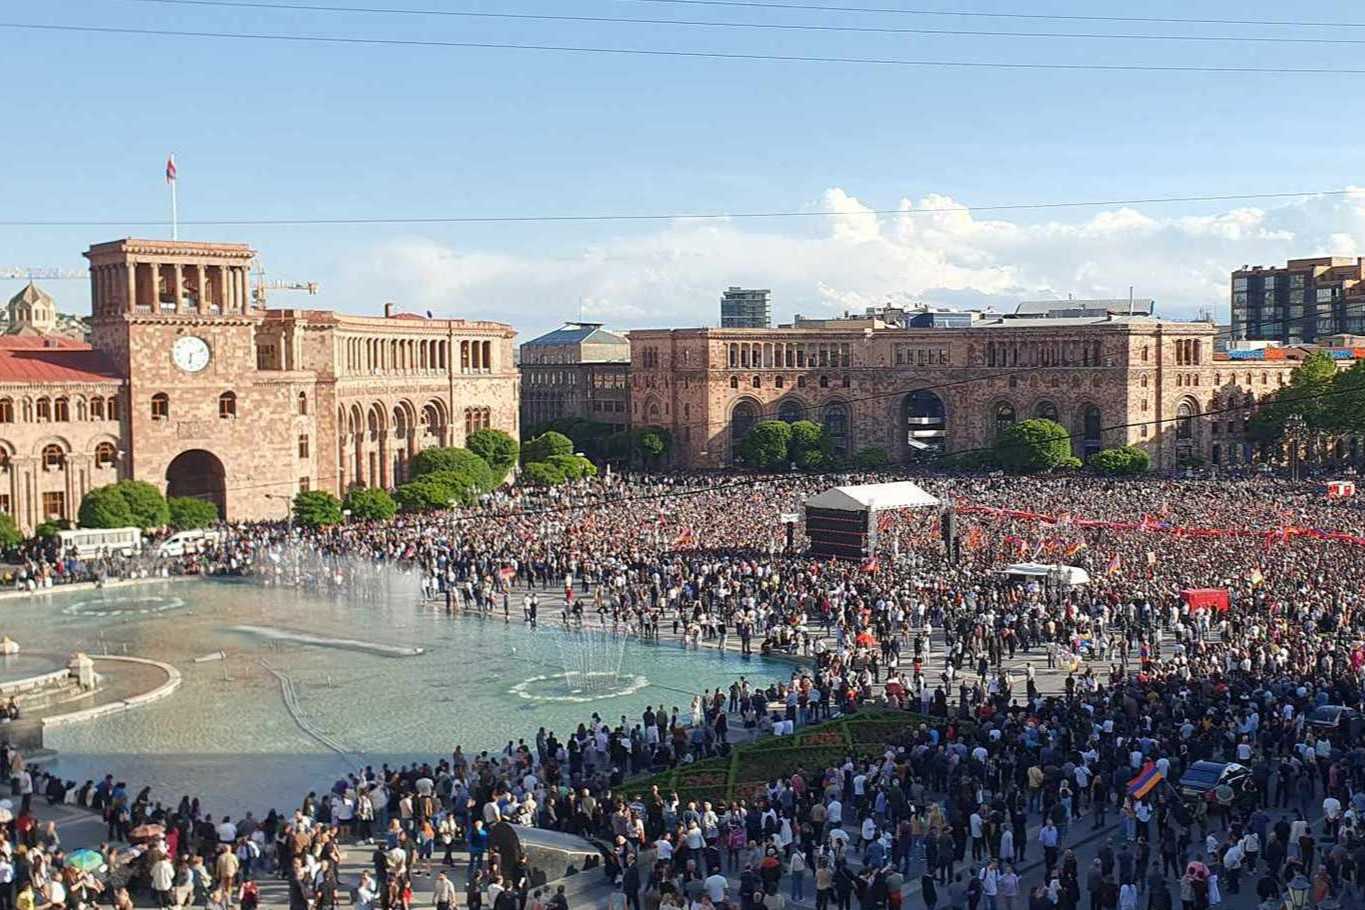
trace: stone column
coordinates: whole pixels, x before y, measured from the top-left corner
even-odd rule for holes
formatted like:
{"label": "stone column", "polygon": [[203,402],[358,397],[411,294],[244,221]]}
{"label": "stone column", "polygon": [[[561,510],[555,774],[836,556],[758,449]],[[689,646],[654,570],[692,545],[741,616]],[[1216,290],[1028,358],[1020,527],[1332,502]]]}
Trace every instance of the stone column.
{"label": "stone column", "polygon": [[130,261],[126,266],[127,275],[126,284],[126,289],[125,312],[131,313],[135,311],[136,307],[136,263]]}
{"label": "stone column", "polygon": [[183,269],[181,263],[175,263],[173,266],[174,271],[173,282],[173,290],[174,308],[176,313],[180,314],[185,312],[185,304],[183,298]]}
{"label": "stone column", "polygon": [[207,278],[207,267],[201,263],[196,265],[197,275],[197,310],[200,315],[204,315],[209,312]]}

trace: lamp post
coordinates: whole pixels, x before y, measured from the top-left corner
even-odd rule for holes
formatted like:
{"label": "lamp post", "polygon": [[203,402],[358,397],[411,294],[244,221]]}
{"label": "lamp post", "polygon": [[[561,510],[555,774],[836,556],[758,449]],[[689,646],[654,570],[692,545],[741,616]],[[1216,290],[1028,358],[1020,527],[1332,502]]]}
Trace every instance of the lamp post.
{"label": "lamp post", "polygon": [[1308,904],[1308,900],[1311,882],[1300,872],[1287,884],[1287,900],[1286,905],[1289,910],[1305,910]]}
{"label": "lamp post", "polygon": [[1296,413],[1291,415],[1286,419],[1284,432],[1289,444],[1289,456],[1291,476],[1292,481],[1297,482],[1301,479],[1301,456],[1300,449],[1304,435],[1307,430],[1307,424],[1302,415]]}

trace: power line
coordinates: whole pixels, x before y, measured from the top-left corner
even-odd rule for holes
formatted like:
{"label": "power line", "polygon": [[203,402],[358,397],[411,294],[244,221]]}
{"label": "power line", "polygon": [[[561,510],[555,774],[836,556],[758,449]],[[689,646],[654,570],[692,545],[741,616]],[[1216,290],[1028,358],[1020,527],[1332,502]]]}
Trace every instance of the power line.
{"label": "power line", "polygon": [[128,0],[132,2],[182,6],[313,12],[448,17],[498,20],[695,27],[749,31],[778,31],[995,38],[1107,40],[1221,43],[1256,43],[1326,45],[1364,45],[1365,38],[1299,37],[1277,36],[1122,34],[1058,32],[1023,32],[877,26],[856,26],[665,19],[656,18],[539,14],[452,10],[388,8],[263,2],[244,2],[240,0]]}
{"label": "power line", "polygon": [[1165,24],[1268,26],[1285,27],[1344,28],[1365,28],[1365,21],[1303,21],[1260,19],[1163,17],[1135,17],[1106,15],[1056,14],[917,9],[793,3],[781,2],[759,2],[755,0],[620,0],[626,2],[717,7],[790,10],[813,12],[833,12],[945,17],[964,17],[1000,19]]}
{"label": "power line", "polygon": [[[866,209],[849,212],[822,210],[710,213],[463,216],[424,216],[180,220],[181,225],[225,227],[246,226],[315,226],[338,225],[553,223],[739,220],[888,216],[916,216],[971,213],[1058,210],[1097,207],[1335,197],[1365,196],[1362,188],[1320,191],[1176,196],[1096,200],[901,209]],[[166,220],[0,220],[0,227],[144,227],[166,225]]]}
{"label": "power line", "polygon": [[985,69],[1013,71],[1194,73],[1213,74],[1308,75],[1365,75],[1365,69],[1320,67],[1226,66],[1191,64],[1087,64],[933,60],[822,55],[792,55],[765,53],[627,48],[520,43],[368,38],[270,33],[239,33],[101,26],[0,22],[0,28],[27,31],[213,39],[244,41],[447,49],[504,50],[592,55],[625,56],[754,62],[807,63],[907,68]]}

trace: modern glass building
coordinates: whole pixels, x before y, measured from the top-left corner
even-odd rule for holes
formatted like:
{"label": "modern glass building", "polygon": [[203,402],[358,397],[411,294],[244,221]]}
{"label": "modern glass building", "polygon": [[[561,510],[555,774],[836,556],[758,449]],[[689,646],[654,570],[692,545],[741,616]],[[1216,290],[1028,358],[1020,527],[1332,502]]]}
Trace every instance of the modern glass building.
{"label": "modern glass building", "polygon": [[1231,274],[1232,340],[1272,340],[1285,344],[1306,344],[1334,334],[1365,334],[1365,258],[1341,257],[1320,257],[1289,260],[1285,267],[1245,266]]}

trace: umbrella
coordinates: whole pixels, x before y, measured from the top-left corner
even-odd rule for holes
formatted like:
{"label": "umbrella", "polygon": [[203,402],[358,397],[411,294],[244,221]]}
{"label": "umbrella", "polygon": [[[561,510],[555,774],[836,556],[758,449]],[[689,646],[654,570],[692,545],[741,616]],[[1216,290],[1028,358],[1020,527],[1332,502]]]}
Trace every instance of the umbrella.
{"label": "umbrella", "polygon": [[165,830],[163,825],[158,824],[143,824],[132,829],[129,833],[129,841],[149,839],[163,835]]}
{"label": "umbrella", "polygon": [[1203,862],[1193,861],[1188,864],[1186,872],[1196,878],[1201,880],[1209,878],[1210,870]]}
{"label": "umbrella", "polygon": [[91,849],[79,849],[67,855],[64,865],[86,872],[96,871],[105,865],[105,859],[101,853]]}

